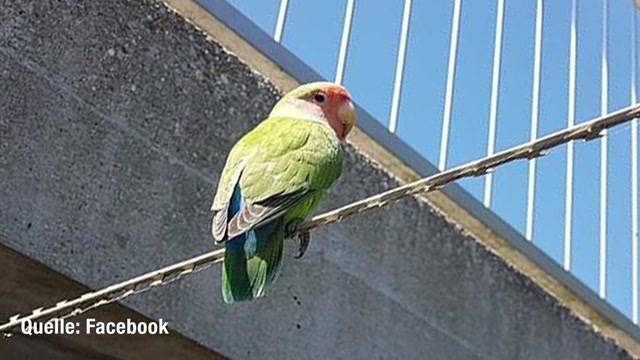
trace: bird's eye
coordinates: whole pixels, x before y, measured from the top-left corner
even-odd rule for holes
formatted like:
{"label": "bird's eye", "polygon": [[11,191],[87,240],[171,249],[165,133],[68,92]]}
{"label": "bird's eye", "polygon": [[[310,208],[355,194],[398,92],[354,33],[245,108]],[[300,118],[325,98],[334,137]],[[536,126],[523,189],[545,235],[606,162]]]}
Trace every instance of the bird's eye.
{"label": "bird's eye", "polygon": [[323,103],[326,99],[326,97],[324,93],[322,92],[318,92],[314,94],[314,100],[318,103]]}

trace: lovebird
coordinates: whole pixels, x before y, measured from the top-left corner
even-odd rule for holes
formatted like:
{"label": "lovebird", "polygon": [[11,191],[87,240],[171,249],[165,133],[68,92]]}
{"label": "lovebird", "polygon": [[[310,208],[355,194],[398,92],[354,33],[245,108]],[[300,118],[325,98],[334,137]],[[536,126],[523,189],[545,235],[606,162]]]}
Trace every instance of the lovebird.
{"label": "lovebird", "polygon": [[[224,243],[225,255],[222,270],[222,297],[227,304],[262,297],[266,287],[276,279],[282,261],[284,238],[295,238],[296,227],[309,216],[342,172],[342,144],[356,122],[356,112],[349,93],[343,86],[327,82],[316,82],[300,86],[285,95],[273,108],[268,117],[241,138],[232,148],[220,177],[212,208],[215,213],[212,223],[212,234],[216,243]],[[309,234],[304,232],[296,236],[299,241],[298,258],[303,255],[309,243]]]}

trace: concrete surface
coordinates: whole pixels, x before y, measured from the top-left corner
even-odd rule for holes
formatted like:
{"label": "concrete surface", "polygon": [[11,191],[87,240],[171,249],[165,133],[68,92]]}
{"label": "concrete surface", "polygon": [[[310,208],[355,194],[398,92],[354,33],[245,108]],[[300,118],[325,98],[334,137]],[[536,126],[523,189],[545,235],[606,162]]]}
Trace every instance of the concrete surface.
{"label": "concrete surface", "polygon": [[[233,142],[266,114],[279,95],[271,84],[157,1],[1,1],[0,6],[0,185],[0,241],[90,287],[100,287],[210,249],[208,210],[218,173]],[[281,359],[323,358],[544,359],[626,359],[630,356],[621,348],[602,338],[536,285],[503,262],[423,202],[408,198],[388,208],[314,231],[310,252],[299,262],[288,256],[281,276],[262,301],[234,306],[221,304],[217,267],[163,288],[130,299],[127,304],[151,318],[163,317],[183,334],[231,358]],[[343,176],[323,206],[329,208],[396,185],[392,177],[349,147]]]}

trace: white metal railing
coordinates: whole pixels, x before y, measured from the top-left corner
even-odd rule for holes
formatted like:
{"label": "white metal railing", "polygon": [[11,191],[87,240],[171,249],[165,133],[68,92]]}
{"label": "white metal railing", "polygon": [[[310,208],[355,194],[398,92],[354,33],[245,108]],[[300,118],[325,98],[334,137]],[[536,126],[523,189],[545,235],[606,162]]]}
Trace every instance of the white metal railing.
{"label": "white metal railing", "polygon": [[[607,132],[604,132],[601,140],[600,183],[600,217],[599,215],[600,224],[599,273],[599,296],[606,299],[607,251],[607,181],[608,143]],[[609,73],[608,64],[608,0],[602,0],[602,35],[601,88],[601,114],[605,114],[608,109],[608,97],[609,93],[608,82]]]}
{"label": "white metal railing", "polygon": [[[504,26],[504,0],[497,0],[497,4],[495,32],[492,71],[491,92],[490,103],[488,141],[487,146],[487,156],[495,154],[495,148],[496,136],[499,89],[501,67],[502,51],[502,37]],[[487,207],[491,207],[491,200],[493,185],[493,173],[489,173],[485,178],[485,183],[483,203]]]}
{"label": "white metal railing", "polygon": [[[566,172],[566,183],[565,214],[564,219],[565,223],[564,232],[563,268],[569,272],[571,268],[572,225],[573,225],[573,198],[574,194],[573,190],[574,172],[574,142],[567,143]],[[577,55],[577,0],[572,0],[571,13],[570,38],[569,69],[567,127],[575,126],[576,106],[576,77]]]}
{"label": "white metal railing", "polygon": [[[638,295],[638,248],[639,232],[638,191],[638,119],[633,119],[631,126],[631,186],[632,246],[632,319],[635,324],[638,324],[638,304],[639,300]],[[631,28],[632,30],[630,47],[631,51],[631,82],[630,86],[631,90],[631,97],[630,101],[636,104],[638,100],[637,95],[637,38],[636,34],[638,29],[637,28],[636,14],[632,11],[630,15],[631,21]]]}
{"label": "white metal railing", "polygon": [[391,109],[388,128],[390,132],[395,133],[397,125],[398,114],[400,103],[400,95],[402,86],[402,82],[408,38],[410,17],[411,17],[411,0],[405,0],[404,5],[402,20],[401,32],[399,44],[398,55],[396,65],[395,77],[393,89],[393,94],[391,102]]}
{"label": "white metal railing", "polygon": [[344,73],[347,53],[351,29],[351,25],[353,17],[355,2],[355,0],[347,0],[345,11],[344,19],[339,51],[336,69],[335,79],[335,83],[342,84],[343,80]]}
{"label": "white metal railing", "polygon": [[284,26],[286,19],[288,7],[288,0],[280,0],[280,4],[273,37],[276,42],[281,43],[284,30]]}
{"label": "white metal railing", "polygon": [[454,0],[454,8],[451,25],[450,48],[448,62],[447,75],[444,105],[444,112],[442,124],[442,131],[438,167],[441,171],[446,168],[448,150],[451,119],[453,104],[453,96],[458,48],[462,0]]}
{"label": "white metal railing", "polygon": [[[536,5],[535,36],[533,73],[531,109],[531,120],[530,141],[535,140],[538,136],[539,113],[540,97],[541,73],[542,56],[543,12],[543,0],[537,0]],[[531,242],[533,238],[535,202],[536,169],[537,159],[532,159],[528,164],[528,182],[525,237]]]}

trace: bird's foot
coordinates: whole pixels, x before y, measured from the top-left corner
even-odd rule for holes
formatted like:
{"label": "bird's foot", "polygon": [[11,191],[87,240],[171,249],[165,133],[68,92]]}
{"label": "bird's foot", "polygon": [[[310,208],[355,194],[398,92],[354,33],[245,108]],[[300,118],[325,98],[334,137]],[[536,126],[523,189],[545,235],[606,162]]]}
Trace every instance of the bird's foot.
{"label": "bird's foot", "polygon": [[298,234],[297,238],[299,242],[298,253],[294,258],[299,259],[303,257],[303,256],[306,252],[310,242],[310,233],[309,231],[305,231]]}
{"label": "bird's foot", "polygon": [[303,222],[299,218],[287,224],[285,231],[286,238],[296,239],[298,242],[298,252],[295,258],[299,259],[305,254],[310,242],[310,231],[298,231],[298,227]]}

